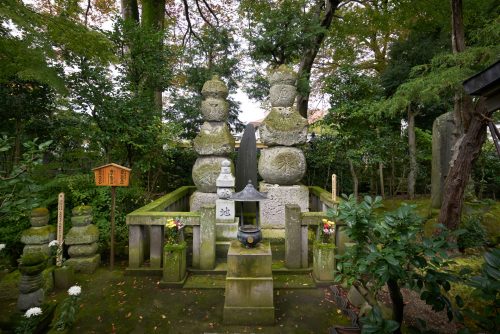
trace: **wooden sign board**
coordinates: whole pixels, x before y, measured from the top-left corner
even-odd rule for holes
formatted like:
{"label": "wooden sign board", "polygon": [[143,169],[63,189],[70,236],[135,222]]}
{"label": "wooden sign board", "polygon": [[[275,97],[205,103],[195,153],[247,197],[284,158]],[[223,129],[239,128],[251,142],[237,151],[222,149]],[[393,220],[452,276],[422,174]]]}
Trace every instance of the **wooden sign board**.
{"label": "wooden sign board", "polygon": [[112,163],[111,163],[93,169],[95,177],[96,186],[128,186],[129,184],[130,173],[131,169]]}

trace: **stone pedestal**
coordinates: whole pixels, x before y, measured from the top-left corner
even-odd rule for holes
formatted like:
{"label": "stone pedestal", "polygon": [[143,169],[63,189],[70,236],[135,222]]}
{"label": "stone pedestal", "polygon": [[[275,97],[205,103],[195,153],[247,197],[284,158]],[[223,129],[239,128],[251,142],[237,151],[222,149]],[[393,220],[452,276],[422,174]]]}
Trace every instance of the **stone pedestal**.
{"label": "stone pedestal", "polygon": [[273,301],[272,255],[270,245],[268,241],[261,242],[254,248],[245,248],[239,241],[232,241],[228,252],[226,285],[225,296],[225,301],[223,313],[223,321],[225,324],[244,325],[270,325],[274,324],[274,315],[275,311]]}
{"label": "stone pedestal", "polygon": [[215,203],[218,198],[218,197],[217,193],[209,193],[198,191],[196,191],[191,195],[190,200],[190,210],[191,212],[195,211],[199,211],[202,206],[206,205],[211,205],[215,204]]}
{"label": "stone pedestal", "polygon": [[173,245],[165,245],[163,252],[163,274],[162,281],[160,282],[162,286],[182,286],[185,281],[187,276],[186,271],[186,242],[182,242],[184,243]]}
{"label": "stone pedestal", "polygon": [[54,284],[57,289],[66,289],[70,287],[73,283],[74,281],[74,270],[72,267],[68,266],[61,266],[63,267],[58,267],[54,269]]}
{"label": "stone pedestal", "polygon": [[285,229],[285,205],[290,204],[295,204],[299,206],[301,212],[309,212],[309,191],[307,187],[303,185],[282,186],[261,182],[260,184],[259,191],[263,192],[267,192],[268,199],[260,203],[260,225],[262,229]]}
{"label": "stone pedestal", "polygon": [[313,277],[316,283],[320,285],[329,285],[333,283],[334,279],[335,259],[334,244],[318,243],[313,244]]}

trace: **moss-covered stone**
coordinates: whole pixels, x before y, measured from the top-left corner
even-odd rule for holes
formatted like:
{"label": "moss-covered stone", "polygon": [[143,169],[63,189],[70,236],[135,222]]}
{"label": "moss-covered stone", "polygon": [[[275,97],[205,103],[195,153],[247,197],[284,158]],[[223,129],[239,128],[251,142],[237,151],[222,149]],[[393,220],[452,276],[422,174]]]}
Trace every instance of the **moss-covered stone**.
{"label": "moss-covered stone", "polygon": [[186,242],[181,242],[183,243],[176,244],[165,245],[163,255],[163,282],[180,282],[184,280],[186,276],[186,249],[187,247]]}
{"label": "moss-covered stone", "polygon": [[90,244],[98,241],[99,237],[99,232],[98,228],[94,225],[86,225],[88,226],[72,227],[65,237],[65,242],[67,245],[71,245]]}
{"label": "moss-covered stone", "polygon": [[55,238],[56,227],[53,225],[47,225],[40,227],[32,227],[24,231],[21,236],[21,241],[25,244],[41,244],[48,243]]}
{"label": "moss-covered stone", "polygon": [[71,217],[72,226],[84,226],[88,225],[92,223],[92,215],[82,215],[78,216],[75,216]]}
{"label": "moss-covered stone", "polygon": [[269,99],[272,107],[292,107],[297,93],[296,86],[290,85],[276,84],[278,85],[273,85],[270,89]]}
{"label": "moss-covered stone", "polygon": [[300,149],[292,147],[275,147],[263,150],[259,159],[258,167],[259,173],[267,183],[283,185],[292,185],[298,183],[304,175],[306,170],[306,162],[304,154]]}
{"label": "moss-covered stone", "polygon": [[48,256],[49,255],[51,254],[51,251],[48,245],[48,243],[45,244],[27,245],[23,247],[23,254],[28,254],[33,253],[40,252]]}
{"label": "moss-covered stone", "polygon": [[288,146],[292,146],[305,143],[307,139],[307,128],[308,124],[307,120],[300,115],[295,109],[290,107],[291,108],[272,108],[270,113],[265,119],[263,123],[259,128],[261,141],[268,146],[275,146],[279,145]]}
{"label": "moss-covered stone", "polygon": [[269,79],[270,84],[273,85],[278,84],[295,85],[297,78],[297,74],[294,72],[292,68],[283,64],[278,67],[278,68],[271,72]]}
{"label": "moss-covered stone", "polygon": [[35,275],[40,273],[47,267],[47,263],[45,262],[43,262],[38,264],[29,266],[21,264],[19,266],[19,270],[22,274],[27,275]]}
{"label": "moss-covered stone", "polygon": [[216,75],[214,75],[211,80],[205,82],[202,88],[202,93],[203,97],[208,98],[208,97],[219,98],[226,98],[228,95],[228,89],[224,82],[220,80],[220,78]]}
{"label": "moss-covered stone", "polygon": [[54,284],[57,289],[66,289],[70,287],[73,283],[74,279],[74,268],[66,265],[64,266],[55,268],[54,271]]}
{"label": "moss-covered stone", "polygon": [[94,255],[97,251],[98,250],[98,246],[96,242],[89,244],[71,245],[68,250],[68,254],[72,257],[79,257],[90,256]]}
{"label": "moss-covered stone", "polygon": [[46,293],[51,292],[54,290],[54,275],[53,277],[54,268],[55,267],[51,266],[47,268],[42,272],[43,284],[43,288]]}
{"label": "moss-covered stone", "polygon": [[229,104],[225,99],[217,98],[210,97],[202,101],[201,108],[202,114],[205,121],[216,121],[221,122],[226,121],[228,117],[229,108]]}
{"label": "moss-covered stone", "polygon": [[72,215],[75,216],[91,215],[92,213],[92,208],[93,207],[89,206],[81,205],[83,206],[78,206],[72,209]]}
{"label": "moss-covered stone", "polygon": [[37,253],[31,253],[22,255],[19,261],[21,265],[26,266],[30,266],[39,264],[47,261],[48,257],[44,254],[40,252],[35,252]]}
{"label": "moss-covered stone", "polygon": [[333,244],[324,244],[315,242],[313,246],[313,276],[317,282],[327,282],[331,283],[334,279],[335,261],[335,255],[334,248],[335,248]]}
{"label": "moss-covered stone", "polygon": [[32,217],[30,218],[30,222],[32,227],[41,227],[47,225],[49,221],[49,215],[44,215],[46,216],[38,216]]}
{"label": "moss-covered stone", "polygon": [[218,156],[223,155],[227,155],[233,152],[235,143],[234,139],[225,123],[219,122],[205,122],[202,126],[200,132],[194,140],[193,143],[195,151],[201,155],[214,155]]}
{"label": "moss-covered stone", "polygon": [[[211,156],[207,157],[201,157],[197,159],[193,167],[192,174],[193,181],[197,187],[199,191],[207,193],[215,193],[217,189],[216,188],[216,180],[220,172],[222,162],[227,159],[224,157],[220,157]],[[233,170],[235,165],[231,164]]]}
{"label": "moss-covered stone", "polygon": [[91,274],[95,272],[100,263],[100,254],[96,254],[96,255],[89,257],[71,258],[66,261],[65,264],[72,267],[75,271],[76,272],[80,272],[88,274]]}
{"label": "moss-covered stone", "polygon": [[36,208],[31,211],[31,217],[39,217],[48,216],[49,214],[49,210],[47,208],[39,207],[41,208]]}

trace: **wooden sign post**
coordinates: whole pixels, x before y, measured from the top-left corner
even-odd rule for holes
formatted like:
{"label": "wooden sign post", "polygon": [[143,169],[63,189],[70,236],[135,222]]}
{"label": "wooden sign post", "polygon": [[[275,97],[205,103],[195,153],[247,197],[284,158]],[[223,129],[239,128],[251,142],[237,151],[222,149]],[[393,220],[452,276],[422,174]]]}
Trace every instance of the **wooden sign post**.
{"label": "wooden sign post", "polygon": [[111,163],[93,169],[94,173],[96,186],[111,186],[112,203],[111,208],[111,238],[110,247],[110,267],[112,271],[114,268],[114,246],[115,224],[115,214],[116,192],[116,186],[128,186],[129,184],[130,173],[131,169],[112,163]]}
{"label": "wooden sign post", "polygon": [[332,200],[335,204],[337,201],[337,178],[336,174],[332,174]]}
{"label": "wooden sign post", "polygon": [[65,199],[65,195],[62,191],[58,197],[58,207],[57,230],[57,240],[58,244],[57,246],[56,261],[56,265],[61,268],[62,264],[63,254],[64,232],[64,211]]}

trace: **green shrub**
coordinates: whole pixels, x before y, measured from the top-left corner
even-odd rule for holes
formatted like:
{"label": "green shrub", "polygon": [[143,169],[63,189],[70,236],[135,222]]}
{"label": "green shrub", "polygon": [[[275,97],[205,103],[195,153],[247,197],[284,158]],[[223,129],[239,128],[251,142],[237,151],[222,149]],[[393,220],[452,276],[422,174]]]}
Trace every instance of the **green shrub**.
{"label": "green shrub", "polygon": [[462,221],[460,228],[466,232],[458,236],[457,240],[458,248],[462,251],[468,248],[481,247],[485,245],[486,241],[486,232],[481,222],[482,218],[478,215],[473,215],[465,217]]}

